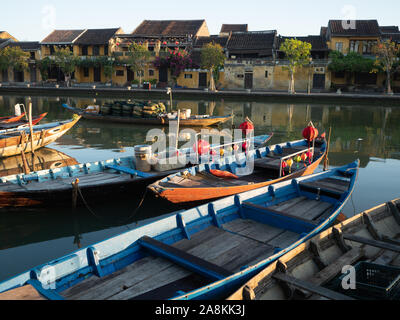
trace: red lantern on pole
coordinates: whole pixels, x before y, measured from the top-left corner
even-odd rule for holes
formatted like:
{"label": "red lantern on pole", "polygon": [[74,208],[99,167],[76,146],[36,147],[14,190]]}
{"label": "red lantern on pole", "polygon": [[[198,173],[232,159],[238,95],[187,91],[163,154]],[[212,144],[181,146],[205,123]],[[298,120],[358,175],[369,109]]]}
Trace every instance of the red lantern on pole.
{"label": "red lantern on pole", "polygon": [[241,124],[239,128],[242,130],[243,134],[247,135],[246,136],[250,133],[254,131],[255,128],[253,123],[247,116],[245,122]]}
{"label": "red lantern on pole", "polygon": [[283,160],[282,165],[282,174],[283,178],[285,175],[285,170],[288,166],[288,165],[285,160],[284,162]]}
{"label": "red lantern on pole", "polygon": [[311,142],[317,138],[319,133],[317,129],[316,128],[312,126],[309,126],[303,130],[303,137],[309,142]]}
{"label": "red lantern on pole", "polygon": [[197,148],[196,149],[196,144],[193,148],[193,150],[201,156],[202,155],[209,154],[210,150],[210,145],[207,141],[201,140],[199,140],[197,144]]}

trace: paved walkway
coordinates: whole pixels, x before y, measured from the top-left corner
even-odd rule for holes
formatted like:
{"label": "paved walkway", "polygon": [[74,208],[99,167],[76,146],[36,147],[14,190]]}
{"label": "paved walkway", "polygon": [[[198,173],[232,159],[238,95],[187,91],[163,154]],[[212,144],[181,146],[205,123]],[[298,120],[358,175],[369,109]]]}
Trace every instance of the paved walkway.
{"label": "paved walkway", "polygon": [[[293,99],[300,101],[306,101],[321,102],[321,98],[324,102],[329,101],[337,101],[362,102],[370,104],[386,102],[400,102],[400,94],[389,95],[373,93],[344,93],[340,94],[334,93],[315,92],[308,94],[304,92],[300,92],[293,95],[286,92],[279,91],[239,90],[225,90],[213,92],[195,89],[173,89],[173,97],[177,98],[194,97],[200,97],[204,99],[247,99],[247,100],[272,98]],[[2,85],[0,88],[0,93],[15,93],[27,95],[32,94],[52,94],[67,95],[72,94],[85,95],[100,94],[105,95],[109,94],[116,95],[124,95],[157,96],[157,97],[165,95],[165,99],[167,99],[166,89],[153,89],[150,91],[146,89],[133,89],[129,90],[124,87],[114,87],[98,86],[94,89],[89,86],[60,87],[60,88],[40,86],[34,87],[20,86],[8,86]]]}

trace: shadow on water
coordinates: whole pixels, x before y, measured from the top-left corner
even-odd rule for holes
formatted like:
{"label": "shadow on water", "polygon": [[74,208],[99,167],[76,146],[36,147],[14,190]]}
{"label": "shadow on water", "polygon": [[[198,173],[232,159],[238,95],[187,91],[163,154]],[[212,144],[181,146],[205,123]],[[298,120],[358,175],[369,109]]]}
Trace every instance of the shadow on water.
{"label": "shadow on water", "polygon": [[[332,126],[331,151],[329,157],[330,165],[335,167],[347,164],[357,159],[361,159],[361,168],[358,182],[352,198],[344,209],[344,213],[349,216],[400,196],[400,125],[400,109],[375,106],[351,106],[316,104],[312,105],[252,102],[194,101],[175,101],[172,109],[191,109],[193,114],[227,115],[234,111],[234,126],[238,127],[247,115],[256,125],[256,134],[275,132],[271,144],[300,139],[302,131],[311,120],[321,132],[328,132]],[[36,212],[12,212],[0,213],[0,281],[33,267],[121,233],[125,232],[152,221],[161,215],[171,213],[182,208],[156,198],[149,191],[139,211],[136,210],[141,197],[119,202],[111,200],[105,204],[90,203],[90,209],[83,207],[74,211],[70,208],[52,209]],[[152,127],[123,124],[113,124],[83,119],[69,132],[47,148],[37,152],[36,169],[45,169],[57,165],[67,165],[76,162],[88,162],[128,156],[132,154],[134,145],[145,144],[147,133]],[[84,107],[90,104],[100,104],[122,99],[75,97],[32,97],[34,114],[49,112],[43,123],[71,118],[72,114],[60,106],[63,102],[74,106]],[[8,96],[0,96],[0,116],[12,114],[16,103],[28,103],[28,97]],[[19,173],[23,171],[20,156],[0,160],[0,173],[4,174]],[[226,123],[223,128],[231,128],[232,123]]]}

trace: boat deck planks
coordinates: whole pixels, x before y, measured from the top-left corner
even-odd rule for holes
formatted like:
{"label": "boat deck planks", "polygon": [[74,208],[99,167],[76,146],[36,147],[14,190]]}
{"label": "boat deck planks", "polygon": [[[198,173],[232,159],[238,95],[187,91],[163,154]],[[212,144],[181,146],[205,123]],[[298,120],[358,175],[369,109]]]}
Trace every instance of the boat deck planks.
{"label": "boat deck planks", "polygon": [[[126,300],[135,298],[150,292],[160,287],[173,287],[173,282],[184,281],[194,274],[162,258],[147,257],[109,276],[102,278],[92,277],[73,287],[61,293],[66,299],[77,300]],[[214,227],[210,227],[194,235],[190,240],[186,239],[175,243],[173,247],[233,272],[238,272],[244,266],[259,262],[274,251],[274,247],[266,243],[262,243],[257,239],[230,232]],[[246,235],[257,234],[261,236],[262,230],[267,231],[266,226],[254,222],[247,225]],[[275,234],[281,234],[284,230],[275,230]]]}
{"label": "boat deck planks", "polygon": [[3,293],[0,294],[0,301],[14,301],[27,300],[31,301],[42,300],[46,300],[30,285],[25,285],[27,286],[17,288],[13,290]]}

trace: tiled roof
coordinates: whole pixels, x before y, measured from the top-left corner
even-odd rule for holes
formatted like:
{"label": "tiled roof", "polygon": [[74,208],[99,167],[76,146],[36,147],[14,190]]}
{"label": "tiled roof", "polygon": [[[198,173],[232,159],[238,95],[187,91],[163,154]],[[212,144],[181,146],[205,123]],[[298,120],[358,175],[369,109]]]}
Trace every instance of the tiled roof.
{"label": "tiled roof", "polygon": [[335,36],[380,36],[381,33],[378,22],[377,20],[354,20],[355,28],[346,29],[346,25],[351,23],[351,21],[341,20],[330,20],[328,24],[328,28],[330,35]]}
{"label": "tiled roof", "polygon": [[271,31],[249,32],[242,32],[232,33],[232,34],[228,42],[227,47],[230,52],[239,51],[243,52],[248,51],[263,51],[264,53],[271,50],[271,55],[275,44],[276,35],[276,31],[275,30]]}
{"label": "tiled roof", "polygon": [[75,42],[75,44],[86,45],[99,45],[108,44],[108,43],[113,36],[121,29],[119,28],[114,28],[110,29],[89,29],[84,32]]}
{"label": "tiled roof", "polygon": [[399,33],[400,31],[398,26],[381,26],[380,29],[382,34],[384,34]]}
{"label": "tiled roof", "polygon": [[34,42],[22,41],[20,42],[12,42],[9,44],[7,45],[10,47],[19,47],[23,50],[29,51],[38,50],[40,49],[40,43],[38,42]]}
{"label": "tiled roof", "polygon": [[43,40],[42,41],[43,44],[47,44],[52,43],[56,44],[60,43],[65,44],[71,44],[86,30],[55,30],[48,36]]}
{"label": "tiled roof", "polygon": [[169,36],[196,35],[205,22],[205,20],[144,20],[135,30],[132,34],[139,35]]}
{"label": "tiled roof", "polygon": [[278,45],[278,49],[279,49],[282,43],[287,39],[296,39],[305,42],[311,43],[312,47],[312,51],[325,51],[329,50],[326,42],[324,37],[319,35],[311,35],[313,36],[299,37],[284,37],[280,36],[278,40],[279,44]]}
{"label": "tiled roof", "polygon": [[246,24],[223,24],[221,29],[220,33],[240,32],[247,32],[248,30],[248,25]]}
{"label": "tiled roof", "polygon": [[222,37],[214,35],[213,35],[209,37],[199,37],[195,40],[194,45],[195,48],[201,48],[205,45],[209,43],[215,43],[220,45],[224,48],[226,47],[229,37]]}

